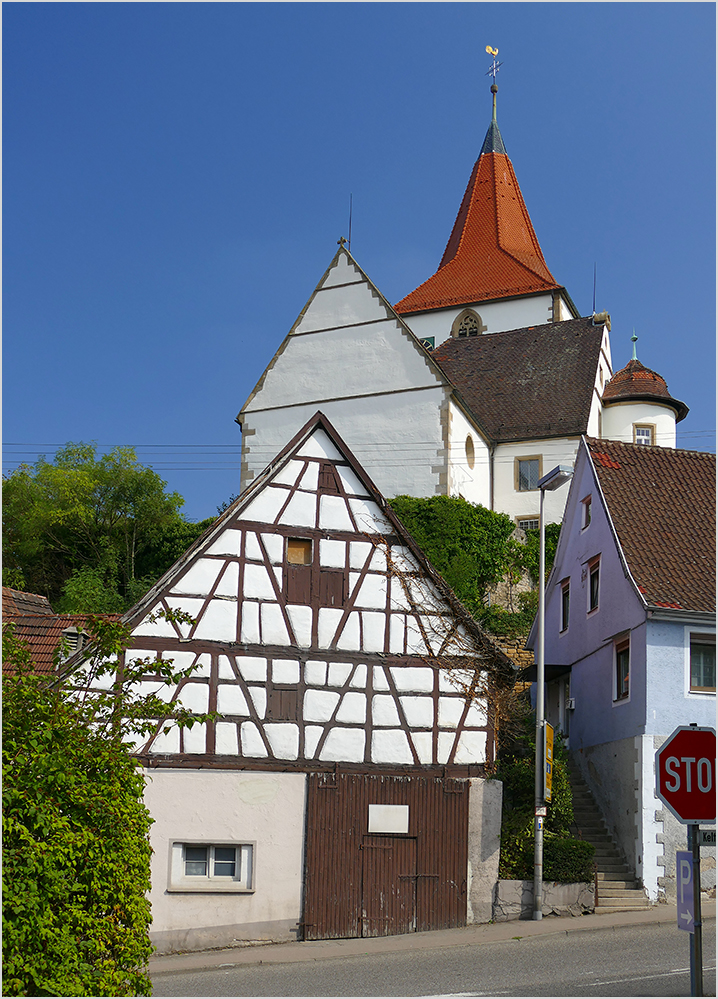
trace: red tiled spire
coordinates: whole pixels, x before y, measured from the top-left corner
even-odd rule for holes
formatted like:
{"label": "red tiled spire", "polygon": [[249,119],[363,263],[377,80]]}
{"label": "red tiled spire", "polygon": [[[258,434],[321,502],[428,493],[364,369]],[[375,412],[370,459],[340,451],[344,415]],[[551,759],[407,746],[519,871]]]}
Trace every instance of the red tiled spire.
{"label": "red tiled spire", "polygon": [[544,292],[560,287],[548,269],[539,245],[510,160],[506,153],[495,119],[490,126],[479,158],[475,164],[448,243],[437,272],[395,306],[397,313],[409,313],[469,303]]}

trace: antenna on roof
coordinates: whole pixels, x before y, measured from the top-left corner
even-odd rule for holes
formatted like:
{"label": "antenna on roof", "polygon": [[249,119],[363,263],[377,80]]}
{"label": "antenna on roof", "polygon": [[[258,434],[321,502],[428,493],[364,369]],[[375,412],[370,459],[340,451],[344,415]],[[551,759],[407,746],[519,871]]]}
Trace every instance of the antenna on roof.
{"label": "antenna on roof", "polygon": [[353,200],[353,196],[350,192],[349,220],[348,233],[348,249],[351,253],[351,245],[352,223],[352,214]]}
{"label": "antenna on roof", "polygon": [[631,340],[633,344],[632,360],[638,360],[637,356],[636,347],[636,343],[638,339],[637,335],[635,333],[635,327],[632,334]]}
{"label": "antenna on roof", "polygon": [[595,315],[596,311],[596,262],[594,262],[593,290],[593,299],[592,314]]}

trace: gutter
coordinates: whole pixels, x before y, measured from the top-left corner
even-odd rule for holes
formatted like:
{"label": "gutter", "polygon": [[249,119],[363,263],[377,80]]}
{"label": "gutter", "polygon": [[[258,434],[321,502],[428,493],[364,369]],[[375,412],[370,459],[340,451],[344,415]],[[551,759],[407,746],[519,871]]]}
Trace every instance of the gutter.
{"label": "gutter", "polygon": [[716,613],[709,611],[692,611],[684,608],[678,609],[647,605],[647,619],[689,625],[711,625],[715,628],[716,620]]}

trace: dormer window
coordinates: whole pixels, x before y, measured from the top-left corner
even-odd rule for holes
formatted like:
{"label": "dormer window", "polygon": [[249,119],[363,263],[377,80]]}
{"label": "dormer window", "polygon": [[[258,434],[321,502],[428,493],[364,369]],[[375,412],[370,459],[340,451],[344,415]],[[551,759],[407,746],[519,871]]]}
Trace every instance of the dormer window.
{"label": "dormer window", "polygon": [[451,336],[455,338],[464,337],[477,336],[485,332],[487,328],[482,322],[480,315],[471,309],[465,309],[455,320],[452,326]]}

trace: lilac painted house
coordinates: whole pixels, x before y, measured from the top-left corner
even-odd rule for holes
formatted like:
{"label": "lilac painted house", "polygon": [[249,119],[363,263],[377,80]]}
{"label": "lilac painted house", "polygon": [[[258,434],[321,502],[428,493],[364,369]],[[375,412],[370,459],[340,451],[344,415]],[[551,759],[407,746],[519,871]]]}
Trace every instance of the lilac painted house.
{"label": "lilac painted house", "polygon": [[[546,589],[547,718],[567,735],[570,753],[593,793],[612,838],[651,900],[675,896],[675,849],[685,849],[686,831],[655,797],[654,755],[678,724],[715,725],[715,454],[583,438],[579,448],[556,556]],[[715,887],[715,857],[703,855],[702,888]],[[535,624],[528,645],[535,643]]]}

